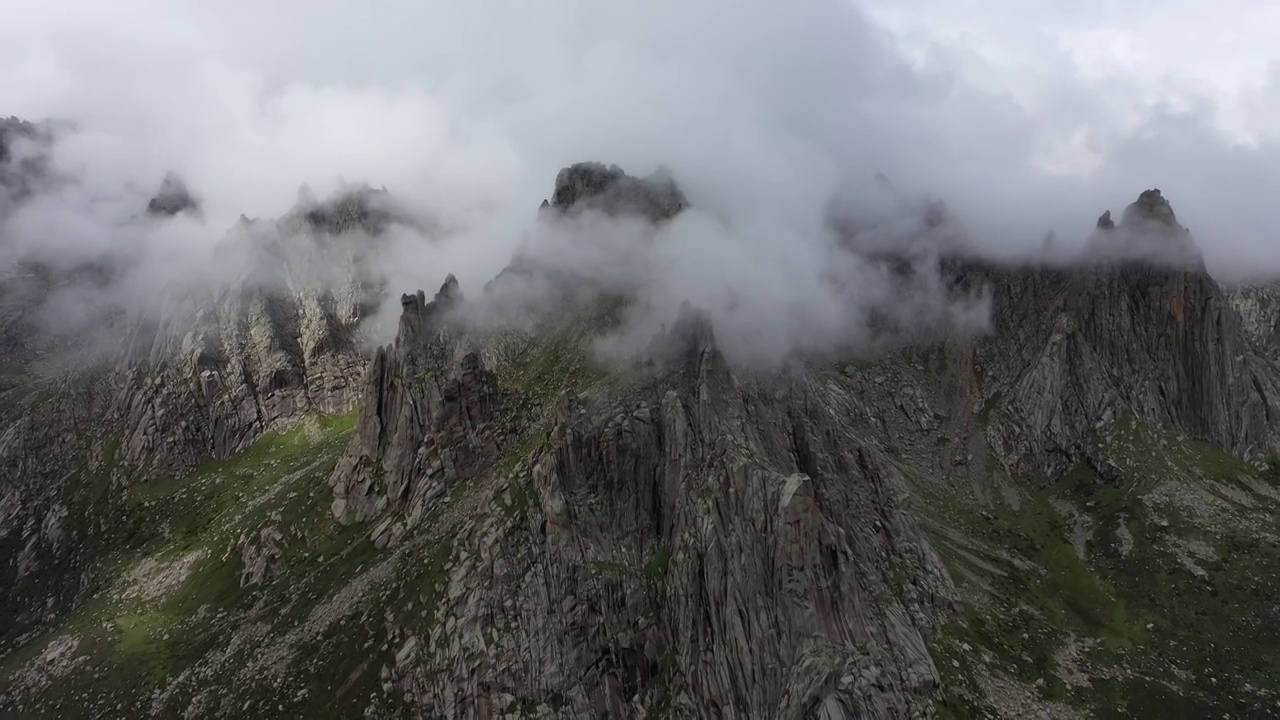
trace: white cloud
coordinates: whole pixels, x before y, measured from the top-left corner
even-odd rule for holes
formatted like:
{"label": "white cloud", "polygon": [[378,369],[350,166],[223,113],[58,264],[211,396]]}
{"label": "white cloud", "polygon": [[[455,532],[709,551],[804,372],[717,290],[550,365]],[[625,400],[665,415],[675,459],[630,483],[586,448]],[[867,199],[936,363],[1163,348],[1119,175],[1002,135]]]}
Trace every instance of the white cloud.
{"label": "white cloud", "polygon": [[276,216],[290,205],[303,181],[323,195],[344,180],[384,185],[404,201],[437,214],[455,234],[443,245],[397,255],[396,281],[433,289],[450,270],[475,290],[504,265],[560,167],[582,159],[617,163],[636,174],[667,163],[705,217],[683,229],[698,244],[659,259],[676,296],[732,289],[817,327],[835,321],[836,305],[811,305],[814,273],[829,266],[822,215],[832,191],[884,171],[900,186],[945,198],[980,243],[998,251],[1036,246],[1051,227],[1064,242],[1081,241],[1102,209],[1118,210],[1146,187],[1161,187],[1204,246],[1210,265],[1223,272],[1280,268],[1273,246],[1277,211],[1268,191],[1280,181],[1279,87],[1270,64],[1278,11],[1263,3],[1192,4],[906,0],[680,1],[602,3],[585,0],[413,2],[131,0],[106,6],[87,0],[47,0],[6,9],[7,40],[0,48],[0,113],[76,119],[82,131],[58,147],[57,166],[84,179],[77,192],[54,199],[58,212],[26,215],[25,240],[62,253],[111,241],[104,227],[123,227],[168,169],[176,170],[205,201],[206,226],[186,227],[171,240],[206,250],[239,215]]}

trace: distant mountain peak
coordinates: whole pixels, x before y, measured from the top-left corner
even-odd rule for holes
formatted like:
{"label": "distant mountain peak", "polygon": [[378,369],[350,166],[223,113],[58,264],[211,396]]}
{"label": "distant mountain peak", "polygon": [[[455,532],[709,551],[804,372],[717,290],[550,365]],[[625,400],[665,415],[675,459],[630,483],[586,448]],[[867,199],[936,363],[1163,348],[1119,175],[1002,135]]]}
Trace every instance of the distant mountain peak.
{"label": "distant mountain peak", "polygon": [[589,209],[603,212],[609,215],[640,215],[654,222],[672,218],[689,204],[668,168],[661,167],[647,177],[639,178],[627,174],[617,165],[607,165],[597,162],[581,162],[562,169],[557,175],[551,202],[544,201],[542,207],[573,215]]}
{"label": "distant mountain peak", "polygon": [[170,172],[165,175],[157,194],[150,199],[147,209],[149,215],[171,217],[184,212],[199,213],[200,209],[199,203],[191,193],[182,179],[176,173]]}
{"label": "distant mountain peak", "polygon": [[1122,220],[1122,226],[1138,223],[1155,222],[1171,228],[1183,229],[1178,224],[1175,213],[1170,203],[1158,188],[1143,191],[1135,201],[1126,207]]}
{"label": "distant mountain peak", "polygon": [[1188,230],[1180,224],[1171,204],[1158,187],[1142,191],[1136,200],[1127,205],[1118,224],[1114,221],[1110,210],[1105,211],[1096,222],[1097,235],[1086,251],[1088,255],[1119,260],[1138,260],[1166,264],[1188,265],[1203,268],[1203,256]]}

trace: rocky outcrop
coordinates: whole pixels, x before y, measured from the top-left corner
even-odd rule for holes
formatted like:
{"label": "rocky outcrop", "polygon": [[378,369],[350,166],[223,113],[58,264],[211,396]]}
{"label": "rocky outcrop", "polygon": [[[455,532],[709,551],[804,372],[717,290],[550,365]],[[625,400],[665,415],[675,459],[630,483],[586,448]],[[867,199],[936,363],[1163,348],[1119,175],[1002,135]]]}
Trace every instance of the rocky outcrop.
{"label": "rocky outcrop", "polygon": [[[184,286],[145,314],[127,317],[113,308],[98,308],[101,325],[89,339],[46,327],[42,310],[62,288],[99,288],[111,284],[120,267],[99,262],[61,269],[27,261],[0,282],[0,544],[2,567],[12,582],[0,601],[15,635],[68,609],[96,581],[92,563],[116,549],[108,541],[121,486],[182,474],[208,458],[223,458],[249,446],[267,431],[286,428],[310,412],[342,414],[354,408],[368,357],[361,325],[381,300],[382,282],[366,255],[376,249],[376,235],[395,219],[358,192],[298,209],[278,223],[245,221],[228,234],[220,257],[240,270],[230,282],[209,287]],[[275,564],[266,538],[254,546],[254,561],[267,563],[245,582],[268,576]]]}
{"label": "rocky outcrop", "polygon": [[1126,207],[1122,217],[1121,227],[1137,230],[1136,226],[1145,225],[1157,232],[1170,232],[1176,235],[1187,235],[1178,223],[1171,205],[1162,195],[1160,189],[1151,189],[1142,192],[1136,200]]}
{"label": "rocky outcrop", "polygon": [[1088,455],[1091,435],[1102,425],[1128,414],[1171,430],[1211,442],[1248,457],[1276,451],[1280,439],[1280,373],[1258,348],[1228,296],[1204,268],[1199,251],[1158,190],[1150,190],[1127,208],[1122,222],[1113,229],[1106,228],[1107,214],[1098,222],[1102,231],[1086,264],[1064,269],[970,267],[956,274],[969,283],[988,283],[993,289],[995,336],[983,351],[988,375],[1007,379],[988,389],[993,409],[990,438],[1013,472],[1053,480]]}
{"label": "rocky outcrop", "polygon": [[128,352],[140,360],[127,365],[119,398],[124,420],[126,463],[139,464],[163,460],[170,469],[189,467],[203,457],[224,457],[245,447],[264,432],[290,422],[310,411],[341,413],[352,407],[359,394],[355,384],[362,373],[364,361],[357,326],[362,317],[352,312],[350,301],[329,290],[303,290],[285,293],[242,285],[214,300],[205,308],[176,310],[177,320],[195,323],[180,336],[164,325],[140,328]]}
{"label": "rocky outcrop", "polygon": [[1110,211],[1106,211],[1097,221],[1097,233],[1087,245],[1082,261],[1086,263],[1102,259],[1114,261],[1130,261],[1150,265],[1184,268],[1190,270],[1204,271],[1203,254],[1193,240],[1189,231],[1179,224],[1171,205],[1158,188],[1141,192],[1137,200],[1127,206],[1118,225],[1112,220]]}
{"label": "rocky outcrop", "polygon": [[38,134],[37,128],[33,123],[11,116],[7,118],[0,118],[0,163],[8,163],[13,157],[13,146],[21,139],[34,139]]}
{"label": "rocky outcrop", "polygon": [[284,571],[282,545],[284,538],[276,527],[265,527],[260,531],[256,543],[252,537],[242,535],[238,544],[240,549],[243,568],[241,572],[240,587],[257,585],[272,580]]}
{"label": "rocky outcrop", "polygon": [[[881,453],[843,418],[853,397],[814,380],[736,377],[717,350],[710,324],[690,309],[660,342],[667,371],[603,391],[561,395],[544,419],[497,431],[522,396],[485,371],[477,353],[433,323],[421,328],[416,317],[436,317],[449,300],[448,284],[431,304],[408,295],[400,343],[380,353],[370,370],[357,436],[334,476],[336,516],[355,521],[390,512],[372,531],[374,538],[398,538],[421,511],[438,513],[463,487],[493,484],[522,499],[515,514],[460,516],[461,529],[450,529],[459,562],[451,566],[435,617],[445,618],[397,670],[394,682],[407,701],[429,716],[542,705],[558,716],[632,716],[665,709],[679,716],[793,717],[825,712],[831,717],[906,717],[926,715],[938,681],[926,644],[956,602],[946,572],[907,508],[904,480]],[[462,359],[430,366],[426,357]],[[458,402],[450,407],[448,387],[457,387]],[[458,427],[451,437],[430,427]]]}
{"label": "rocky outcrop", "polygon": [[367,358],[360,324],[378,307],[383,283],[367,262],[366,236],[379,234],[394,218],[366,199],[367,191],[356,191],[324,205],[299,207],[276,225],[242,222],[226,241],[228,255],[243,257],[245,270],[231,285],[177,294],[160,317],[143,317],[131,327],[125,341],[119,404],[124,421],[124,459],[128,464],[174,469],[190,467],[203,457],[224,457],[247,446],[264,432],[290,424],[308,412],[342,413],[354,407]]}
{"label": "rocky outcrop", "polygon": [[457,335],[458,326],[449,313],[463,298],[456,280],[451,274],[432,301],[427,302],[423,293],[402,296],[402,313],[395,345],[378,349],[366,373],[357,429],[346,457],[340,462],[331,479],[334,495],[333,514],[340,522],[363,521],[377,516],[389,508],[406,515],[409,523],[416,521],[426,503],[482,471],[495,460],[519,420],[507,411],[505,394],[498,388],[495,376],[485,366],[478,351]]}
{"label": "rocky outcrop", "polygon": [[1253,343],[1274,361],[1280,362],[1280,282],[1238,284],[1225,289],[1227,298],[1231,306],[1240,317],[1243,330]]}
{"label": "rocky outcrop", "polygon": [[[597,230],[591,224],[592,218],[646,224],[653,230],[674,218],[689,205],[668,169],[661,168],[643,179],[629,175],[616,165],[608,166],[588,161],[563,168],[557,175],[551,201],[544,200],[537,213],[543,230],[564,221],[587,220],[579,229],[586,240]],[[532,296],[541,304],[573,303],[602,291],[599,279],[553,257],[550,261],[526,247],[520,247],[500,273],[483,288],[487,301],[506,303],[502,314],[509,316],[521,312],[510,307],[524,302],[522,298]]]}
{"label": "rocky outcrop", "polygon": [[162,217],[170,217],[186,212],[198,214],[199,210],[199,203],[187,188],[184,182],[176,174],[168,173],[163,180],[160,189],[148,202],[147,211],[150,215]]}
{"label": "rocky outcrop", "polygon": [[312,232],[330,236],[338,236],[356,230],[375,237],[393,223],[412,224],[412,219],[396,209],[386,188],[375,189],[367,185],[361,184],[346,189],[326,202],[317,202],[306,187],[300,190],[298,206],[281,221],[287,233]]}
{"label": "rocky outcrop", "polygon": [[110,533],[110,467],[106,457],[111,449],[104,436],[103,421],[111,409],[110,382],[99,376],[87,373],[79,377],[39,383],[20,375],[12,387],[0,387],[0,576],[5,582],[0,594],[0,611],[7,620],[0,632],[0,653],[24,632],[58,617],[94,588],[94,561]]}
{"label": "rocky outcrop", "polygon": [[689,204],[668,170],[660,169],[646,178],[638,178],[628,175],[616,165],[608,166],[598,163],[589,162],[576,164],[561,170],[557,176],[553,195],[550,203],[544,200],[543,207],[573,216],[589,209],[612,215],[637,215],[655,222],[672,218]]}
{"label": "rocky outcrop", "polygon": [[21,371],[32,359],[35,350],[36,328],[35,316],[44,294],[40,281],[26,268],[20,267],[0,278],[0,367],[6,371],[6,377],[12,382],[15,374]]}
{"label": "rocky outcrop", "polygon": [[[956,607],[950,580],[907,507],[905,482],[879,446],[845,418],[855,396],[816,379],[736,377],[718,351],[710,324],[691,309],[653,345],[656,372],[627,378],[623,385],[546,399],[498,374],[494,339],[471,331],[459,311],[465,299],[451,276],[434,296],[403,295],[396,343],[377,350],[364,376],[359,418],[347,451],[330,477],[333,516],[342,523],[367,523],[369,538],[379,550],[398,546],[414,533],[441,532],[455,546],[428,635],[411,638],[381,677],[418,713],[447,716],[541,705],[555,716],[624,716],[665,709],[679,715],[905,717],[926,715],[939,680],[926,644]],[[637,182],[599,166],[566,170],[557,181],[556,211],[594,207],[657,218],[667,215]],[[497,487],[511,499],[511,512],[468,514],[458,503]]]}
{"label": "rocky outcrop", "polygon": [[[382,674],[419,713],[446,716],[539,706],[560,717],[641,715],[665,710],[679,716],[789,717],[825,713],[827,717],[897,718],[927,715],[939,681],[926,643],[957,606],[948,575],[907,507],[905,482],[879,447],[846,417],[856,400],[850,389],[803,377],[737,376],[720,355],[710,323],[692,308],[653,342],[654,372],[628,376],[595,391],[566,392],[547,404],[492,372],[487,359],[501,355],[454,317],[462,299],[451,277],[433,298],[406,294],[396,345],[379,350],[369,369],[354,438],[332,477],[334,516],[343,522],[368,522],[377,547],[393,546],[425,519],[447,524],[458,561],[450,564],[431,633]],[[577,166],[560,173],[553,208],[622,207],[615,192],[639,188],[619,170]],[[512,513],[458,514],[456,497],[483,494],[487,486],[511,498]]]}

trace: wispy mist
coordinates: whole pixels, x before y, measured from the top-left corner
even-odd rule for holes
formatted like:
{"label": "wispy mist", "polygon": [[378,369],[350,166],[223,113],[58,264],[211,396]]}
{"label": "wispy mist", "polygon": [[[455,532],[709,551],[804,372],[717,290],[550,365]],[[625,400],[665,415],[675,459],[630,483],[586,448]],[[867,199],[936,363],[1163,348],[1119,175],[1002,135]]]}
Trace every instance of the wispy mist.
{"label": "wispy mist", "polygon": [[[21,257],[67,268],[114,258],[123,266],[118,287],[96,290],[145,304],[151,287],[215,280],[240,270],[223,237],[241,216],[275,219],[294,206],[304,182],[321,199],[356,181],[386,188],[421,224],[390,229],[377,268],[393,294],[436,286],[453,272],[471,297],[504,267],[522,241],[555,262],[633,289],[639,297],[633,328],[646,332],[687,300],[712,312],[721,334],[745,356],[769,359],[794,350],[818,352],[859,341],[872,312],[974,320],[921,274],[911,284],[845,252],[851,221],[861,250],[919,239],[922,197],[943,198],[950,213],[946,231],[996,256],[1038,249],[1050,229],[1064,248],[1084,246],[1102,209],[1120,210],[1146,187],[1161,187],[1197,239],[1211,268],[1225,275],[1280,271],[1272,234],[1278,218],[1270,191],[1280,184],[1280,145],[1261,129],[1246,136],[1202,82],[1148,57],[1162,75],[1106,76],[1085,62],[1110,17],[1040,5],[1018,10],[993,37],[958,36],[890,14],[883,5],[836,1],[596,3],[574,0],[529,4],[481,0],[472,3],[226,2],[133,0],[107,8],[82,0],[51,0],[6,11],[10,39],[0,50],[0,114],[66,120],[47,157],[56,185],[6,211],[0,262]],[[667,165],[690,200],[691,209],[659,230],[593,219],[548,231],[534,213],[560,168],[582,159],[616,163],[636,175]],[[168,172],[177,173],[201,200],[201,216],[150,217],[144,209]],[[1276,114],[1275,82],[1249,94],[1255,114]],[[1249,26],[1249,8],[1240,7],[1235,20]]]}

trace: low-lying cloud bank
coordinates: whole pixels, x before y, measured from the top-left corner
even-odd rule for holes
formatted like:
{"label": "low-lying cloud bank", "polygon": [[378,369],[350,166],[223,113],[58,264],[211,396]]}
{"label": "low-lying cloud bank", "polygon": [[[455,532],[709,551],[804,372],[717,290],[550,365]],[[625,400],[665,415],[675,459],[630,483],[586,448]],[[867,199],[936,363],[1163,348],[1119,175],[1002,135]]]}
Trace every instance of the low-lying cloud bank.
{"label": "low-lying cloud bank", "polygon": [[[1272,237],[1278,211],[1266,189],[1280,185],[1280,147],[1269,135],[1234,141],[1192,85],[1154,96],[1065,66],[1034,102],[958,71],[946,54],[914,56],[856,3],[839,1],[596,3],[562,0],[530,6],[488,0],[466,3],[228,2],[133,0],[108,12],[84,0],[53,0],[7,11],[13,41],[0,50],[0,93],[15,116],[62,123],[52,128],[7,133],[0,267],[35,261],[57,269],[111,264],[112,280],[50,314],[48,322],[91,323],[74,310],[116,304],[146,311],[157,288],[233,281],[245,268],[225,234],[241,218],[277,218],[307,196],[325,198],[359,181],[386,188],[410,223],[391,226],[369,260],[393,296],[457,275],[470,296],[504,268],[518,249],[638,295],[633,332],[616,340],[624,350],[689,302],[710,312],[725,343],[741,357],[770,363],[793,352],[819,353],[859,345],[876,322],[923,320],[981,327],[982,303],[955,302],[928,271],[904,276],[866,258],[882,248],[913,243],[918,270],[930,267],[929,252],[958,238],[994,258],[1039,252],[1048,230],[1061,250],[1084,247],[1099,211],[1120,208],[1146,187],[1161,186],[1199,242],[1211,269],[1223,276],[1280,271]],[[678,181],[690,207],[654,232],[642,222],[587,216],[552,227],[535,216],[559,169],[582,159],[615,162],[637,176],[662,166]],[[148,207],[170,172],[200,205]],[[946,199],[947,223],[930,225],[929,197]],[[1045,159],[1091,157],[1088,169]]]}

